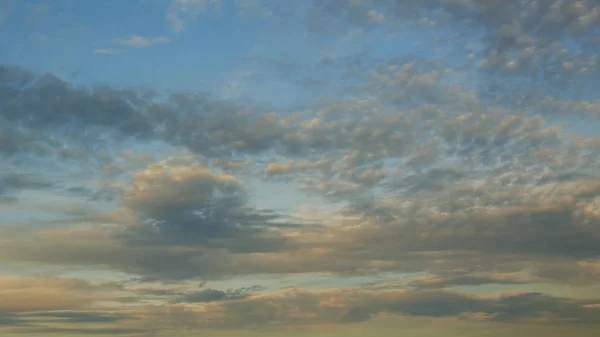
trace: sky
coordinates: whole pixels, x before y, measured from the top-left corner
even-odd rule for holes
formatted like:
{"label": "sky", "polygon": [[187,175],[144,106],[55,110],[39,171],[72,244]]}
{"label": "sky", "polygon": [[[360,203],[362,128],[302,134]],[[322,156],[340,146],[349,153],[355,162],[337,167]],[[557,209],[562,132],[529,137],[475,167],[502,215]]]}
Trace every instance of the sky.
{"label": "sky", "polygon": [[600,1],[596,0],[308,0],[304,1],[238,0],[35,1],[0,0],[0,335],[9,337],[62,336],[299,336],[598,336],[600,332],[600,93]]}

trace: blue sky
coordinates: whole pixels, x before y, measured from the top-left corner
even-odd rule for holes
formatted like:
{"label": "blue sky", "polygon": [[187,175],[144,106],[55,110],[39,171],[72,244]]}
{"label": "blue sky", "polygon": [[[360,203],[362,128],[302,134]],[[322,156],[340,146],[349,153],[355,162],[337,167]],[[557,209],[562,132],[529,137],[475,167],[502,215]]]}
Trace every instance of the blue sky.
{"label": "blue sky", "polygon": [[[426,33],[418,36],[416,31],[371,31],[367,33],[355,28],[336,38],[310,35],[302,27],[303,18],[299,15],[277,18],[254,15],[259,9],[252,7],[244,12],[243,2],[225,1],[197,1],[177,12],[177,2],[158,1],[109,1],[101,3],[91,2],[63,1],[56,3],[32,1],[9,1],[12,15],[4,19],[2,58],[8,63],[19,64],[55,74],[74,83],[89,85],[105,84],[158,89],[198,90],[220,92],[224,95],[240,94],[240,90],[251,90],[253,98],[265,103],[282,104],[305,100],[309,93],[289,84],[286,80],[265,77],[273,74],[260,74],[259,85],[248,88],[256,72],[264,72],[264,62],[257,64],[259,60],[270,59],[283,62],[288,60],[313,66],[326,57],[341,58],[362,53],[368,48],[372,57],[382,58],[417,49],[423,53],[430,52],[423,40],[429,37]],[[170,12],[174,12],[185,25],[177,29]],[[335,74],[313,74],[329,81],[335,81]],[[289,7],[306,8],[306,4],[301,2]],[[338,86],[333,85],[326,89],[333,90]]]}
{"label": "blue sky", "polygon": [[496,1],[312,0],[300,1],[246,0],[32,1],[0,0],[0,327],[2,336],[193,336],[197,335],[338,336],[462,336],[597,335],[600,313],[600,98],[594,89],[600,78],[599,50],[600,6],[597,1]]}
{"label": "blue sky", "polygon": [[[170,28],[165,16],[169,2],[134,1],[89,2],[63,1],[51,4],[25,1],[14,4],[14,14],[5,19],[4,27],[12,27],[4,40],[10,47],[3,50],[3,57],[13,63],[21,63],[46,71],[68,74],[80,71],[78,78],[85,83],[125,81],[136,85],[154,83],[160,81],[179,82],[198,86],[203,83],[199,78],[217,79],[221,74],[217,69],[230,68],[255,42],[249,37],[248,26],[244,27],[234,16],[228,15],[223,18],[203,16],[200,23],[179,34],[170,34]],[[150,40],[149,44],[153,44],[152,39],[159,38],[168,39],[168,43],[147,46],[143,41],[135,45],[134,35]],[[101,54],[103,50],[122,50],[121,55],[112,56]],[[127,41],[131,41],[134,46],[128,47]],[[251,29],[260,29],[255,23]],[[119,43],[119,38],[126,42]],[[194,73],[189,72],[193,66]]]}

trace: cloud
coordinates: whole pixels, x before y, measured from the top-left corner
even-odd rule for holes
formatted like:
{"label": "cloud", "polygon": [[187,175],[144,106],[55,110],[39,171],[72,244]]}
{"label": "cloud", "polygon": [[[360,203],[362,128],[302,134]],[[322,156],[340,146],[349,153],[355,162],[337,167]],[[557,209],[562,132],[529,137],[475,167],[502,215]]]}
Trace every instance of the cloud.
{"label": "cloud", "polygon": [[[246,193],[241,182],[229,174],[217,172],[192,158],[173,158],[171,163],[151,165],[144,171],[133,176],[131,188],[124,193],[123,204],[132,211],[139,215],[141,222],[151,224],[158,232],[160,236],[151,235],[144,229],[140,229],[139,235],[150,235],[156,239],[179,244],[191,243],[198,244],[204,241],[220,240],[217,247],[247,252],[248,249],[260,251],[281,244],[283,239],[269,234],[266,230],[270,225],[277,227],[277,214],[264,210],[254,209],[246,205]],[[243,242],[237,239],[245,237]],[[137,229],[132,229],[134,236]]]}
{"label": "cloud", "polygon": [[[24,68],[13,66],[1,66],[0,71],[0,101],[3,107],[0,117],[5,122],[0,125],[4,130],[0,150],[3,155],[16,155],[20,153],[30,153],[40,156],[58,154],[71,157],[78,152],[94,153],[89,140],[90,136],[116,132],[124,135],[149,136],[154,132],[136,105],[142,102],[134,91],[116,91],[106,87],[90,91],[78,88],[72,88],[68,83],[57,77],[49,74],[39,74]],[[53,104],[47,104],[47,99],[52,99]]]}
{"label": "cloud", "polygon": [[[30,237],[53,237],[52,242],[38,244],[33,241],[8,238],[6,245],[16,248],[5,253],[6,258],[55,265],[100,266],[141,276],[146,280],[174,280],[199,277],[212,279],[238,273],[235,268],[237,255],[284,250],[289,241],[280,233],[283,229],[294,226],[273,211],[257,209],[246,204],[246,193],[241,182],[229,174],[217,172],[190,157],[181,157],[154,164],[132,176],[131,186],[125,191],[121,199],[122,208],[111,214],[105,214],[86,220],[95,223],[112,223],[119,226],[117,230],[100,228],[66,233],[63,229],[30,233]],[[93,238],[94,244],[85,243]],[[79,250],[86,250],[80,255]]]}
{"label": "cloud", "polygon": [[83,186],[75,186],[73,187],[69,187],[64,190],[64,193],[70,196],[75,196],[85,198],[92,201],[114,201],[124,192],[120,189],[115,187],[111,188],[101,188],[97,190]]}
{"label": "cloud", "polygon": [[98,48],[100,49],[95,49],[93,50],[94,54],[109,55],[117,54],[122,52],[124,51],[120,49],[110,48]]}
{"label": "cloud", "polygon": [[[11,247],[2,254],[4,260],[20,261],[42,265],[92,267],[101,269],[119,271],[142,277],[146,280],[177,280],[198,277],[212,278],[223,273],[231,273],[231,262],[227,255],[218,251],[211,252],[206,249],[178,249],[177,247],[161,245],[155,247],[151,242],[146,245],[126,245],[123,239],[115,238],[120,232],[112,233],[106,230],[83,230],[70,233],[64,229],[57,231],[44,231],[40,233],[29,235],[30,240],[6,240],[5,247]],[[54,243],[47,241],[40,243],[36,243],[30,239],[37,237],[42,238],[52,238]]]}
{"label": "cloud", "polygon": [[[600,23],[597,4],[589,2],[555,0],[542,3],[530,1],[508,1],[506,5],[500,6],[493,1],[464,1],[460,2],[428,1],[417,2],[409,1],[377,1],[343,2],[331,0],[313,2],[307,13],[306,25],[308,30],[318,35],[327,34],[341,35],[352,29],[369,29],[372,24],[369,13],[385,13],[386,30],[392,31],[416,29],[422,32],[436,32],[431,38],[432,49],[451,41],[455,44],[472,44],[476,39],[465,31],[475,29],[482,32],[481,48],[476,48],[470,53],[465,49],[465,59],[476,55],[481,57],[479,91],[483,97],[510,105],[516,109],[529,108],[551,91],[558,96],[571,96],[593,82],[594,74],[599,70],[595,64],[595,31]],[[451,33],[447,36],[440,32],[440,27]],[[518,89],[523,95],[515,94]]]}
{"label": "cloud", "polygon": [[96,301],[100,300],[107,294],[118,289],[110,285],[94,284],[84,280],[52,277],[39,278],[31,277],[11,277],[1,276],[0,281],[1,286],[0,294],[2,294],[3,301],[0,305],[0,313],[14,313],[76,309],[88,307]]}
{"label": "cloud", "polygon": [[473,286],[489,284],[522,284],[531,283],[535,280],[519,277],[519,274],[511,273],[513,274],[502,274],[480,275],[463,275],[440,277],[433,277],[414,280],[407,283],[407,286],[411,286],[420,289],[453,287],[454,286]]}
{"label": "cloud", "polygon": [[[599,191],[593,169],[598,146],[592,139],[575,140],[555,127],[545,127],[546,119],[482,104],[476,92],[451,86],[456,75],[440,62],[394,59],[380,66],[367,88],[380,95],[367,99],[354,98],[318,106],[311,114],[277,114],[256,110],[235,101],[217,100],[202,94],[171,94],[167,103],[145,102],[138,94],[106,88],[81,97],[101,106],[113,101],[139,122],[121,131],[126,134],[139,128],[174,145],[183,145],[200,158],[184,157],[157,163],[131,175],[131,185],[120,188],[121,218],[109,220],[127,226],[119,233],[95,232],[103,246],[87,248],[97,253],[69,258],[59,250],[79,249],[70,244],[52,248],[57,253],[37,253],[22,245],[22,259],[55,263],[103,265],[151,278],[214,277],[237,273],[282,273],[325,272],[348,274],[431,270],[439,275],[458,268],[486,272],[496,263],[509,272],[541,267],[541,256],[574,265],[597,256],[598,239],[594,229],[596,197]],[[237,174],[296,184],[298,189],[332,202],[345,203],[345,214],[352,218],[320,228],[310,227],[296,228],[273,212],[248,206],[248,191]],[[63,123],[60,116],[33,115],[27,122],[43,131],[43,127],[31,121],[43,117],[50,123]],[[121,129],[122,118],[104,115],[101,126]],[[400,94],[404,90],[414,101],[397,103],[388,94]],[[77,115],[83,125],[99,124],[93,114]],[[262,160],[259,155],[273,151],[279,154],[278,160]],[[117,261],[109,249],[131,256]],[[221,257],[222,261],[210,262],[210,254]],[[137,260],[139,253],[157,258]],[[245,154],[236,158],[232,151]],[[237,163],[233,172],[229,163]],[[72,241],[67,234],[61,240]]]}
{"label": "cloud", "polygon": [[46,333],[71,334],[98,335],[127,335],[145,333],[146,330],[138,328],[134,329],[122,328],[67,328],[45,327],[35,328],[21,329],[20,332],[25,333],[43,334]]}
{"label": "cloud", "polygon": [[[0,279],[1,332],[106,334],[165,333],[179,326],[191,331],[264,328],[301,329],[357,329],[390,320],[431,324],[479,324],[480,329],[501,326],[514,329],[545,324],[571,328],[597,325],[600,245],[599,178],[600,143],[596,137],[598,99],[587,91],[571,95],[573,89],[586,87],[597,72],[592,41],[598,23],[596,3],[571,1],[525,2],[509,1],[499,7],[495,1],[324,1],[307,2],[308,13],[300,7],[275,8],[273,3],[234,3],[238,10],[260,9],[261,15],[285,17],[308,28],[311,38],[299,46],[307,48],[292,58],[269,53],[268,58],[249,58],[252,73],[239,88],[266,87],[290,82],[311,95],[291,109],[235,98],[221,99],[207,92],[178,92],[155,94],[110,87],[80,88],[56,76],[14,66],[0,66],[0,158],[5,165],[0,176],[0,203],[7,211],[0,230],[0,259],[9,272],[33,270],[120,279],[116,286],[59,277]],[[416,50],[396,55],[374,42],[357,52],[338,40],[369,42],[401,27],[418,44],[441,49],[428,52]],[[220,3],[208,1],[173,1],[167,14],[173,29],[181,33],[195,17],[219,8]],[[128,48],[143,48],[169,40],[134,35],[114,42]],[[278,290],[297,283],[306,288]],[[269,208],[284,204],[287,212]],[[593,132],[577,135],[585,127]]]}
{"label": "cloud", "polygon": [[[399,291],[379,293],[364,292],[353,290],[309,291],[298,289],[292,289],[271,294],[233,301],[224,302],[215,307],[207,307],[204,314],[189,313],[192,317],[197,316],[214,317],[216,321],[204,323],[211,327],[228,326],[237,328],[255,326],[268,326],[280,324],[313,325],[337,323],[354,323],[366,321],[384,313],[391,314],[399,318],[403,316],[438,317],[454,317],[464,319],[477,314],[483,315],[487,321],[518,322],[533,322],[537,320],[556,323],[565,322],[589,324],[598,324],[594,317],[599,311],[589,304],[597,302],[581,300],[576,301],[534,293],[507,294],[497,297],[482,297],[447,291]],[[219,314],[224,310],[226,315]]]}
{"label": "cloud", "polygon": [[246,288],[224,290],[212,289],[205,289],[198,291],[184,294],[178,297],[174,301],[175,303],[179,303],[183,302],[188,303],[199,303],[221,301],[244,299],[251,295],[255,291],[261,289],[260,285]]}
{"label": "cloud", "polygon": [[5,174],[0,177],[0,180],[4,189],[9,190],[13,189],[17,190],[28,189],[41,190],[46,189],[52,186],[52,183],[42,176],[38,176],[30,174],[20,173],[13,173],[11,174]]}
{"label": "cloud", "polygon": [[[598,299],[575,300],[536,293],[510,293],[495,297],[483,297],[452,291],[430,290],[418,290],[370,291],[358,288],[341,288],[317,291],[304,289],[289,289],[261,295],[248,295],[261,288],[257,286],[224,291],[209,288],[177,295],[173,302],[203,305],[186,307],[176,304],[157,306],[145,304],[129,308],[103,307],[98,305],[103,301],[117,301],[119,297],[134,289],[115,284],[96,284],[74,279],[32,278],[4,279],[3,284],[4,301],[1,310],[4,324],[25,333],[58,332],[83,332],[112,334],[189,329],[242,328],[276,326],[280,324],[307,326],[317,326],[325,324],[355,324],[386,314],[399,319],[406,316],[435,318],[452,317],[462,320],[483,319],[489,322],[514,322],[556,324],[574,324],[597,325]],[[141,300],[151,293],[136,291]],[[29,301],[32,294],[36,294],[36,301]],[[178,292],[163,292],[174,295]]]}
{"label": "cloud", "polygon": [[[130,175],[131,184],[114,191],[112,200],[121,202],[120,216],[109,221],[127,226],[119,233],[94,232],[101,240],[86,249],[97,253],[65,258],[67,250],[85,249],[70,243],[41,254],[22,246],[22,259],[55,263],[103,265],[151,278],[181,278],[262,272],[277,273],[330,272],[336,274],[360,274],[390,271],[420,271],[430,268],[439,275],[458,268],[486,272],[496,263],[509,272],[541,267],[539,256],[574,265],[597,256],[598,239],[593,226],[597,217],[594,210],[598,188],[593,168],[598,147],[592,139],[575,140],[540,116],[516,113],[497,106],[486,106],[474,91],[451,84],[461,75],[442,63],[418,59],[393,58],[377,67],[365,88],[373,95],[366,99],[352,98],[318,105],[308,113],[273,113],[232,100],[218,100],[203,94],[171,94],[166,102],[153,102],[134,92],[102,88],[90,93],[75,91],[54,77],[47,77],[42,81],[67,97],[62,110],[31,113],[31,118],[9,113],[5,116],[41,134],[51,125],[75,124],[89,130],[109,128],[127,136],[140,134],[187,148],[199,158],[183,157],[157,163]],[[295,228],[293,223],[284,223],[275,212],[248,206],[249,192],[237,175],[286,182],[311,195],[345,204],[344,213],[353,219],[319,228]],[[40,83],[27,72],[11,70],[9,83]],[[40,93],[26,91],[22,103],[29,104]],[[109,249],[131,256],[116,261]],[[264,160],[260,155],[275,152],[279,158]],[[83,105],[90,113],[70,114]],[[93,111],[114,111],[114,114],[95,115]],[[71,141],[82,139],[74,128]],[[210,263],[210,253],[223,259]],[[130,117],[131,124],[123,125],[123,115]],[[140,254],[157,257],[138,261]],[[70,242],[69,235],[54,234]],[[469,269],[479,264],[480,271]]]}
{"label": "cloud", "polygon": [[222,12],[222,0],[172,0],[168,10],[166,18],[170,25],[172,30],[176,33],[182,32],[186,27],[186,22],[210,10],[214,10],[218,15]]}
{"label": "cloud", "polygon": [[124,38],[114,39],[114,43],[127,47],[134,48],[146,48],[156,44],[164,44],[170,42],[168,38],[162,37],[147,38],[142,36],[137,35],[133,35],[128,38]]}
{"label": "cloud", "polygon": [[359,26],[367,26],[379,24],[385,21],[386,16],[376,8],[369,8],[368,2],[364,1],[354,1],[346,3],[335,1],[320,1],[313,3],[307,14],[307,18],[306,23],[308,31],[323,33],[340,33],[349,28],[348,23]]}
{"label": "cloud", "polygon": [[53,183],[44,177],[33,174],[19,173],[10,173],[6,174],[0,174],[0,200],[4,200],[5,202],[9,202],[12,200],[16,200],[15,194],[25,190],[46,190],[53,187]]}

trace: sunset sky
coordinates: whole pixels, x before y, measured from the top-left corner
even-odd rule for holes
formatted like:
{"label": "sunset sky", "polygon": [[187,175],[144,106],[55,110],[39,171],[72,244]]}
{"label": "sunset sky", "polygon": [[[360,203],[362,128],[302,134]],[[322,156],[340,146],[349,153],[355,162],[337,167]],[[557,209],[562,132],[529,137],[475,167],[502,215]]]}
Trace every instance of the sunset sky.
{"label": "sunset sky", "polygon": [[277,336],[316,337],[600,336],[600,45],[600,0],[296,0],[160,0],[54,1],[0,0],[0,335],[8,337]]}

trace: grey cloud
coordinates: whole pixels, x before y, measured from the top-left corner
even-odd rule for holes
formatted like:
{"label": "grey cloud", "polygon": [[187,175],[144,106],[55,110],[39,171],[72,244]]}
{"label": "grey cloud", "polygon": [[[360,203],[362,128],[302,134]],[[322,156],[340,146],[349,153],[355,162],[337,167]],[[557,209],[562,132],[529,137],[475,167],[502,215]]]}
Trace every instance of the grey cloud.
{"label": "grey cloud", "polygon": [[98,128],[128,136],[149,137],[153,134],[153,129],[144,116],[140,114],[138,105],[143,101],[133,91],[117,91],[107,88],[98,88],[94,91],[72,88],[64,81],[50,74],[42,75],[21,67],[1,65],[0,70],[0,118],[10,131],[8,135],[0,144],[4,154],[31,153],[38,155],[51,155],[58,151],[67,143],[75,143],[79,145],[95,146],[89,142],[90,132],[98,132]]}
{"label": "grey cloud", "polygon": [[[155,282],[191,279],[191,278],[202,277],[208,279],[216,279],[233,274],[231,257],[224,253],[217,250],[213,251],[206,249],[189,249],[185,251],[178,251],[177,247],[153,247],[151,243],[144,245],[134,242],[128,242],[118,237],[102,244],[89,244],[89,236],[82,239],[85,244],[72,243],[72,238],[65,237],[61,247],[42,244],[35,246],[30,244],[22,245],[15,258],[19,260],[51,265],[93,266],[110,270],[115,270],[139,276],[138,282]],[[129,247],[124,246],[128,243]]]}
{"label": "grey cloud", "polygon": [[[140,223],[139,228],[125,230],[101,231],[73,233],[56,231],[39,233],[30,233],[30,239],[23,238],[18,234],[3,239],[2,245],[6,248],[0,255],[3,261],[16,261],[29,262],[38,265],[71,266],[91,267],[102,270],[110,270],[128,273],[138,282],[170,282],[198,278],[214,280],[241,274],[255,273],[250,264],[240,266],[239,257],[262,252],[273,252],[285,250],[291,245],[274,233],[250,232],[241,232],[236,235],[213,239],[199,236],[194,239],[158,234],[150,228]],[[114,219],[106,218],[103,223],[112,223]],[[40,241],[29,240],[36,237],[45,238]],[[168,294],[154,294],[167,296]]]}
{"label": "grey cloud", "polygon": [[[486,321],[513,322],[527,322],[533,319],[543,319],[548,324],[561,324],[565,322],[584,324],[599,324],[594,318],[600,311],[595,305],[599,300],[574,300],[537,293],[524,293],[505,295],[498,297],[481,297],[458,292],[442,291],[401,291],[374,293],[355,291],[348,292],[338,291],[313,292],[305,290],[294,289],[255,298],[222,303],[222,307],[227,311],[227,319],[220,324],[239,327],[263,326],[273,323],[277,324],[286,323],[305,324],[352,323],[366,321],[381,313],[426,317],[454,317],[462,319],[474,314],[482,314]],[[327,301],[337,301],[335,306],[326,305]]]}
{"label": "grey cloud", "polygon": [[427,300],[422,301],[420,296],[414,301],[409,301],[391,309],[415,315],[456,315],[461,312],[486,312],[493,315],[491,320],[504,321],[517,321],[524,318],[545,316],[549,314],[558,316],[557,324],[561,319],[574,320],[580,323],[597,324],[597,320],[592,319],[599,313],[598,309],[584,307],[587,301],[575,301],[567,299],[554,297],[538,293],[528,293],[502,297],[498,300],[494,301],[471,299],[467,297],[453,294],[437,294],[433,293],[426,296]]}
{"label": "grey cloud", "polygon": [[208,302],[223,301],[241,299],[247,298],[249,296],[254,292],[262,288],[259,286],[243,288],[223,290],[213,289],[205,289],[195,292],[184,294],[174,300],[174,302],[179,303],[184,302],[191,303]]}
{"label": "grey cloud", "polygon": [[[212,157],[223,157],[232,156],[234,152],[250,154],[263,153],[273,149],[288,156],[306,155],[320,151],[338,150],[360,146],[366,151],[402,151],[402,146],[398,148],[398,143],[411,141],[410,135],[400,136],[401,132],[393,127],[408,127],[400,125],[401,120],[381,122],[384,132],[376,137],[369,138],[367,133],[351,135],[346,130],[358,129],[356,117],[339,120],[328,118],[329,122],[303,129],[300,121],[293,123],[284,122],[289,115],[265,113],[260,107],[246,105],[233,101],[216,100],[205,94],[172,94],[169,98],[169,103],[153,103],[130,91],[115,91],[108,88],[98,88],[92,93],[78,92],[64,88],[59,90],[69,93],[61,104],[62,117],[51,112],[37,113],[32,120],[27,120],[28,127],[34,127],[36,118],[42,118],[44,126],[59,128],[63,134],[77,136],[74,125],[79,118],[81,123],[98,126],[110,126],[122,134],[154,136],[176,145],[184,145],[196,153]],[[444,104],[461,97],[461,91],[448,95],[447,84],[439,85],[430,79],[427,71],[417,67],[396,78],[394,93],[388,88],[390,95],[410,97],[417,106],[424,102]],[[41,152],[60,148],[62,143],[44,143],[43,139],[32,139],[32,130],[24,129],[20,137],[10,136],[5,146],[7,154],[24,150]],[[68,115],[76,107],[88,112],[82,118]],[[95,112],[102,111],[104,117],[100,120],[93,116]],[[83,146],[98,147],[98,143],[82,142]],[[123,114],[130,117],[127,125],[123,124]],[[81,96],[80,100],[69,99],[68,96]],[[439,73],[436,64],[428,66]],[[17,118],[7,112],[8,120]],[[356,110],[362,107],[348,107],[347,110]],[[398,88],[408,91],[402,96]],[[436,113],[431,114],[431,119],[436,118]],[[371,87],[377,91],[377,84]],[[430,92],[423,89],[424,84]],[[91,130],[85,135],[90,136]],[[385,90],[380,95],[386,95]]]}
{"label": "grey cloud", "polygon": [[123,321],[131,318],[130,316],[122,314],[110,314],[103,312],[70,311],[56,311],[52,312],[34,312],[22,314],[18,316],[25,321],[34,322],[38,318],[47,318],[59,320],[62,322],[75,323],[109,323]]}
{"label": "grey cloud", "polygon": [[436,168],[426,171],[421,174],[413,174],[391,183],[389,188],[393,190],[404,190],[408,193],[414,193],[420,191],[439,191],[444,190],[447,185],[452,182],[466,177],[466,173],[460,171],[456,169],[445,169]]}
{"label": "grey cloud", "polygon": [[27,189],[34,190],[42,190],[47,189],[53,186],[52,182],[48,181],[44,176],[31,174],[19,173],[12,173],[10,174],[5,174],[0,176],[0,182],[2,187],[7,190],[23,190]]}
{"label": "grey cloud", "polygon": [[482,312],[489,311],[490,304],[488,301],[472,297],[457,293],[447,292],[425,292],[410,292],[401,296],[397,299],[393,299],[387,304],[386,311],[401,313],[417,316],[444,317],[445,316],[456,316],[464,312]]}
{"label": "grey cloud", "polygon": [[266,114],[263,110],[253,111],[258,108],[241,104],[234,101],[218,100],[202,94],[174,94],[169,97],[169,104],[152,104],[145,108],[145,113],[157,126],[160,137],[170,143],[187,146],[191,151],[205,156],[214,157],[232,156],[232,151],[245,152],[251,154],[262,152],[273,146],[278,137],[283,131],[282,126],[278,124],[278,118],[272,114]]}
{"label": "grey cloud", "polygon": [[114,144],[104,141],[109,134],[115,141],[135,137],[142,139],[158,139],[177,145],[184,145],[196,153],[212,157],[231,156],[232,151],[255,153],[265,151],[273,146],[284,130],[275,116],[251,111],[258,108],[233,101],[215,99],[206,94],[170,94],[167,104],[154,102],[154,98],[128,90],[115,90],[108,87],[100,87],[90,90],[72,88],[69,84],[52,75],[40,75],[28,70],[9,66],[2,66],[2,75],[0,83],[0,99],[2,126],[5,131],[0,139],[0,148],[6,156],[27,153],[46,156],[61,153],[67,145],[91,155]]}
{"label": "grey cloud", "polygon": [[[238,327],[259,327],[271,323],[286,322],[303,324],[314,322],[314,323],[325,322],[332,319],[331,314],[324,310],[321,315],[312,319],[307,319],[310,315],[319,312],[319,295],[307,291],[297,290],[293,290],[278,296],[268,296],[264,298],[252,299],[240,301],[225,302],[224,307],[227,313],[228,318],[225,324]],[[301,313],[298,317],[294,317],[294,311]]]}
{"label": "grey cloud", "polygon": [[593,306],[598,304],[598,300],[579,301],[562,298],[558,298],[539,293],[527,293],[519,295],[503,297],[499,302],[499,309],[495,314],[493,320],[500,321],[507,321],[518,320],[522,318],[543,316],[549,313],[555,315],[561,319],[574,321],[579,323],[590,324],[598,324],[597,318],[600,313],[600,308]]}
{"label": "grey cloud", "polygon": [[457,276],[453,276],[425,279],[421,279],[408,282],[407,285],[419,289],[454,287],[455,286],[475,286],[489,284],[523,284],[533,281],[529,279],[523,280],[517,278],[503,277],[499,277],[492,275],[487,276],[469,275],[461,275]]}
{"label": "grey cloud", "polygon": [[[136,294],[140,294],[145,296],[168,297],[180,295],[180,292],[178,291],[167,289],[139,289],[141,290],[136,290]],[[131,296],[133,297],[131,298],[137,298],[135,297]],[[139,301],[139,299],[136,300]]]}
{"label": "grey cloud", "polygon": [[79,123],[85,125],[112,126],[126,134],[139,135],[146,135],[151,133],[150,126],[146,124],[144,118],[131,108],[126,99],[126,94],[108,89],[102,88],[92,93],[82,90],[70,89],[66,83],[51,75],[43,75],[31,86],[15,94],[16,98],[13,102],[5,102],[2,116],[12,123],[19,123],[25,127],[38,128],[52,126],[65,126],[67,132],[75,132],[71,128]]}
{"label": "grey cloud", "polygon": [[[403,226],[392,226],[376,235],[385,241],[384,237],[394,236],[396,240],[403,242],[403,250],[409,250],[416,249],[421,251],[434,250],[471,250],[492,254],[496,253],[513,254],[542,254],[546,256],[567,257],[578,259],[595,258],[600,252],[598,248],[598,234],[593,227],[587,226],[582,223],[582,218],[577,217],[575,205],[565,205],[552,208],[532,208],[520,207],[508,208],[503,212],[500,207],[498,214],[493,215],[485,212],[466,212],[464,216],[457,215],[435,220],[435,216],[428,220],[424,219],[411,221]],[[420,241],[412,241],[411,237],[421,236]],[[410,229],[412,233],[406,231]]]}
{"label": "grey cloud", "polygon": [[9,173],[5,174],[0,174],[0,203],[12,203],[17,201],[18,197],[12,194],[17,194],[21,191],[26,190],[47,190],[53,187],[54,184],[43,176],[39,175],[22,173]]}
{"label": "grey cloud", "polygon": [[64,189],[65,194],[73,196],[83,197],[91,201],[113,201],[122,196],[123,192],[122,190],[115,188],[106,188],[94,189],[82,186],[75,186]]}
{"label": "grey cloud", "polygon": [[135,227],[124,236],[130,243],[157,244],[202,245],[208,247],[231,250],[237,252],[268,251],[284,245],[285,241],[282,237],[268,234],[264,228],[281,226],[286,224],[276,221],[280,216],[273,212],[253,208],[247,205],[247,195],[240,182],[230,175],[214,171],[208,167],[195,163],[185,165],[163,166],[151,166],[146,172],[142,172],[134,176],[132,188],[125,193],[123,200],[124,204],[139,215],[144,224],[141,228]]}
{"label": "grey cloud", "polygon": [[29,69],[23,67],[17,66],[5,66],[3,65],[0,69],[0,81],[3,85],[3,89],[2,93],[7,96],[1,96],[4,98],[8,98],[8,93],[14,93],[14,91],[6,90],[7,89],[20,89],[31,85],[36,80],[37,76],[35,72]]}
{"label": "grey cloud", "polygon": [[97,335],[120,335],[143,334],[147,333],[147,329],[141,328],[72,328],[46,327],[34,327],[30,328],[25,328],[19,331],[23,333],[36,334],[74,334]]}
{"label": "grey cloud", "polygon": [[482,298],[454,292],[434,291],[416,291],[401,294],[397,296],[391,295],[389,299],[384,299],[372,301],[367,300],[364,305],[351,308],[341,319],[346,322],[354,322],[366,320],[380,312],[398,313],[415,316],[440,317],[455,316],[459,317],[467,313],[484,313],[490,321],[512,322],[517,321],[526,321],[531,318],[544,318],[548,324],[560,324],[567,321],[585,324],[598,324],[596,317],[600,312],[598,308],[588,306],[588,304],[598,302],[593,300],[589,301],[579,301],[555,297],[539,293],[527,293],[502,296],[498,298]]}
{"label": "grey cloud", "polygon": [[26,325],[26,323],[16,315],[10,314],[4,314],[0,315],[0,327],[12,327]]}
{"label": "grey cloud", "polygon": [[[79,240],[59,232],[44,235],[56,235],[55,239],[64,243],[58,246],[50,244],[31,245],[26,243],[17,250],[8,249],[7,253],[31,261],[62,265],[95,265],[130,273],[140,277],[143,282],[177,280],[199,277],[214,279],[236,274],[235,266],[238,255],[274,252],[288,249],[294,244],[281,234],[281,230],[298,227],[295,223],[282,219],[276,212],[258,209],[247,204],[247,195],[240,181],[230,175],[203,165],[191,157],[183,157],[168,163],[156,163],[134,175],[130,186],[119,200],[122,204],[121,213],[99,215],[94,213],[94,223],[115,223],[123,226],[118,229],[89,233],[80,245]],[[71,193],[85,193],[90,191],[76,187]],[[82,219],[90,223],[91,217],[86,213]],[[6,245],[17,244],[16,240]],[[89,244],[89,240],[95,240],[94,244]]]}
{"label": "grey cloud", "polygon": [[[414,284],[425,287],[436,287],[456,282],[474,286],[478,282],[507,283],[507,281],[487,280],[470,277],[471,272],[488,272],[492,270],[512,272],[533,268],[535,276],[547,281],[574,284],[597,284],[600,280],[599,275],[592,265],[588,267],[581,266],[581,262],[596,259],[599,253],[599,237],[594,225],[598,219],[577,215],[581,211],[576,204],[556,204],[538,208],[519,206],[497,207],[495,211],[469,211],[463,208],[472,204],[474,199],[460,207],[445,210],[446,214],[425,211],[427,199],[422,200],[400,199],[396,202],[411,202],[423,204],[410,206],[401,212],[394,211],[395,207],[373,207],[366,204],[354,210],[378,225],[366,226],[364,230],[357,229],[355,234],[349,235],[346,243],[336,245],[337,251],[333,256],[340,261],[372,260],[389,262],[388,268],[409,271],[430,270],[435,273],[455,273],[449,279],[441,280],[442,284]],[[547,263],[555,264],[558,270],[548,267]]]}
{"label": "grey cloud", "polygon": [[3,205],[14,204],[18,202],[18,198],[13,196],[2,195],[1,197],[0,195],[0,205]]}
{"label": "grey cloud", "polygon": [[574,263],[568,260],[558,260],[551,264],[541,264],[536,267],[534,272],[536,276],[549,281],[563,283],[577,286],[598,284],[600,279],[600,269],[595,263]]}

